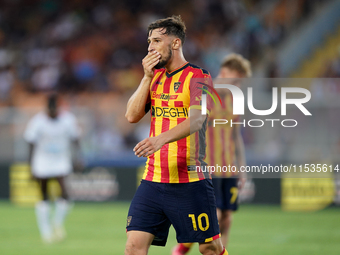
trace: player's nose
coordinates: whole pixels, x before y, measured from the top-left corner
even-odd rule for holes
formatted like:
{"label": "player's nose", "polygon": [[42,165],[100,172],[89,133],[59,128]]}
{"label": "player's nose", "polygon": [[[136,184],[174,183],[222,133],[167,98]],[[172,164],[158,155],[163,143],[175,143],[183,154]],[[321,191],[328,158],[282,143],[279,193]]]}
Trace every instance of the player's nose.
{"label": "player's nose", "polygon": [[155,50],[153,46],[153,44],[151,41],[148,47],[148,52],[151,52]]}

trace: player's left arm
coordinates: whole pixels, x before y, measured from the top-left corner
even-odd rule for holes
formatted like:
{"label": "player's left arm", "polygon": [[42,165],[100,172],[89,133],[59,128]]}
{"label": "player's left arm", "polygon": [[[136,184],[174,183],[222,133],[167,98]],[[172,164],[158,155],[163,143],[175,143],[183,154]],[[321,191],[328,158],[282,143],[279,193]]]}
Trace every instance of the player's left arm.
{"label": "player's left arm", "polygon": [[207,116],[201,114],[201,110],[195,109],[191,109],[189,112],[189,117],[185,120],[168,131],[164,132],[159,135],[154,137],[150,137],[143,140],[136,145],[133,150],[138,157],[144,156],[145,157],[149,156],[157,151],[164,145],[168,143],[174,142],[186,137],[193,133],[194,133],[201,129],[204,122]]}
{"label": "player's left arm", "polygon": [[[244,146],[244,142],[241,133],[241,127],[236,125],[233,128],[233,137],[235,144],[235,155],[239,170],[241,166],[246,166],[245,151]],[[246,173],[244,172],[240,172],[239,175],[239,184],[238,182],[239,189],[242,189],[246,181]]]}
{"label": "player's left arm", "polygon": [[31,120],[30,120],[25,130],[24,135],[23,135],[25,140],[28,144],[29,145],[28,156],[28,162],[32,179],[34,179],[36,178],[33,174],[32,168],[33,158],[34,153],[36,148],[36,144],[38,141],[40,125],[39,124],[39,119],[36,114]]}
{"label": "player's left arm", "polygon": [[28,160],[30,171],[32,179],[33,179],[37,178],[33,175],[32,168],[33,155],[35,148],[35,143],[31,142],[29,142],[28,145],[29,145],[29,149]]}

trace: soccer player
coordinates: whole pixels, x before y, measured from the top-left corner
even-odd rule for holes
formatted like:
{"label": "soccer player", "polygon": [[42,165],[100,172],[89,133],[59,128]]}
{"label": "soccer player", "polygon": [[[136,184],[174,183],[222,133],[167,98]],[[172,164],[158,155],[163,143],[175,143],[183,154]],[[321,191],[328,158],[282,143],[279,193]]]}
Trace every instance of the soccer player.
{"label": "soccer player", "polygon": [[[72,154],[71,149],[72,145],[79,152],[79,129],[76,122],[76,118],[69,112],[60,112],[58,106],[58,96],[52,93],[47,100],[47,111],[36,114],[29,122],[24,134],[24,138],[29,144],[29,161],[32,176],[39,182],[43,200],[36,204],[36,213],[37,221],[42,240],[47,243],[60,240],[64,238],[66,234],[64,228],[64,221],[70,206],[68,199],[69,199],[64,181],[66,176],[72,172]],[[55,201],[55,212],[53,225],[50,220],[50,213],[51,209],[47,194],[47,187],[49,179],[57,179],[61,188],[61,197]]]}
{"label": "soccer player", "polygon": [[[245,160],[244,145],[240,130],[240,125],[220,125],[212,126],[212,121],[209,121],[207,131],[207,154],[206,161],[209,166],[237,166],[235,167],[245,166],[246,162]],[[232,219],[232,213],[238,209],[238,191],[244,186],[246,179],[245,173],[240,173],[229,171],[227,172],[215,172],[213,182],[216,198],[217,212],[221,234],[222,243],[227,247]],[[252,75],[250,62],[238,54],[229,54],[223,61],[220,67],[220,71],[217,78],[226,78],[229,84],[240,86],[242,78],[248,78]],[[209,119],[227,119],[228,121],[239,122],[239,116],[233,115],[232,103],[233,99],[231,93],[226,89],[217,89],[218,93],[222,100],[222,105],[217,104],[211,111]],[[172,255],[179,255],[188,253],[193,243],[178,244],[172,251]]]}
{"label": "soccer player", "polygon": [[125,255],[140,254],[147,254],[150,245],[156,245],[165,246],[171,223],[176,230],[178,242],[199,242],[199,249],[202,254],[229,254],[221,244],[212,181],[199,171],[195,172],[195,165],[204,164],[203,160],[205,156],[205,144],[206,116],[201,114],[201,100],[202,90],[188,84],[200,77],[202,83],[208,85],[211,80],[210,74],[206,71],[187,62],[183,56],[182,47],[185,40],[185,26],[179,15],[155,21],[148,26],[148,53],[142,62],[144,70],[144,76],[138,88],[128,101],[126,115],[129,122],[136,123],[150,110],[151,118],[150,136],[137,144],[134,149],[135,153],[138,157],[147,157],[146,168],[140,185],[131,203],[127,219],[127,241],[125,251]]}

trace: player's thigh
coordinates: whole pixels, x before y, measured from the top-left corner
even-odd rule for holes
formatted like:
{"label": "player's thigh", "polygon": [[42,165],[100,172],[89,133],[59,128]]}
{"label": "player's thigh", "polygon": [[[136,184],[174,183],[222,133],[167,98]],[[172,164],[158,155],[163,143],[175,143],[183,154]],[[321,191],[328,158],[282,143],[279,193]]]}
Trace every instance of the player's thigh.
{"label": "player's thigh", "polygon": [[221,215],[223,219],[231,219],[233,214],[233,210],[223,210],[222,212],[221,210]]}
{"label": "player's thigh", "polygon": [[179,243],[198,242],[206,242],[211,241],[219,237],[219,229],[216,210],[215,196],[211,180],[207,179],[207,180],[184,184],[176,184],[178,187],[171,191],[172,196],[167,199],[168,207],[166,211],[167,214],[176,231],[177,236],[177,240]]}
{"label": "player's thigh", "polygon": [[37,183],[38,181],[39,187],[42,193],[47,193],[47,187],[49,179],[47,178],[36,178]]}
{"label": "player's thigh", "polygon": [[221,231],[221,232],[228,231],[232,223],[233,215],[233,210],[223,210],[221,214],[221,218],[219,219],[219,223]]}
{"label": "player's thigh", "polygon": [[164,212],[164,202],[163,189],[166,184],[156,183],[148,181],[143,180],[138,188],[132,201],[129,210],[127,220],[127,225],[126,229],[128,232],[133,231],[140,231],[149,233],[155,236],[152,244],[154,245],[165,246],[168,236],[169,230],[171,223],[167,216]]}
{"label": "player's thigh", "polygon": [[220,222],[222,218],[222,210],[218,208],[217,209],[216,211],[218,220]]}
{"label": "player's thigh", "polygon": [[47,187],[49,179],[47,178],[37,178],[36,176],[35,180],[37,181],[40,191],[42,195],[43,200],[48,200],[47,189]]}
{"label": "player's thigh", "polygon": [[153,234],[141,231],[130,231],[128,232],[127,233],[127,240],[125,250],[125,255],[130,255],[135,254],[142,255],[147,254],[149,248],[154,238]]}
{"label": "player's thigh", "polygon": [[56,179],[57,180],[62,191],[62,193],[67,194],[67,190],[65,182],[66,176],[60,176],[56,177]]}

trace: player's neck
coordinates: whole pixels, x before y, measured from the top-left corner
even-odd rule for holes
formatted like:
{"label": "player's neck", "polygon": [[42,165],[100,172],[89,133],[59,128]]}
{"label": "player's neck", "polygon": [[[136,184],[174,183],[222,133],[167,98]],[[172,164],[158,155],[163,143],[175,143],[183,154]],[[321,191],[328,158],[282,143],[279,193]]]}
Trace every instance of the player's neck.
{"label": "player's neck", "polygon": [[182,66],[187,62],[184,57],[181,51],[178,55],[174,55],[173,59],[172,60],[167,66],[165,66],[167,72],[170,73],[175,70]]}

